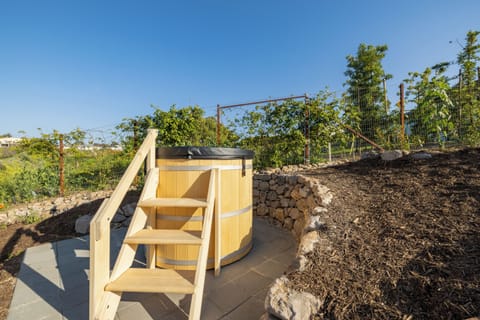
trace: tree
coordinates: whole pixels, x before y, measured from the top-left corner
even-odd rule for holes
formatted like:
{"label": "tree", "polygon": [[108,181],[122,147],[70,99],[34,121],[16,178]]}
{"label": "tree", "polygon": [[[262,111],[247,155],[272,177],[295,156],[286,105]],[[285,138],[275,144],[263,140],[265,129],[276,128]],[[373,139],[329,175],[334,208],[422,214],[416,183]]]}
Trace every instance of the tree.
{"label": "tree", "polygon": [[242,118],[234,120],[237,128],[237,132],[241,132],[241,140],[239,146],[246,149],[255,151],[255,165],[258,167],[279,167],[286,164],[298,163],[303,162],[303,152],[305,144],[304,130],[305,114],[306,107],[304,101],[292,100],[288,100],[282,103],[277,102],[256,106],[254,111],[246,112]]}
{"label": "tree", "polygon": [[468,143],[475,144],[480,142],[480,79],[475,80],[478,66],[480,59],[480,45],[478,41],[478,36],[480,35],[480,31],[469,31],[466,36],[466,43],[462,50],[457,57],[457,62],[460,66],[461,76],[457,88],[458,95],[456,113],[458,117],[459,126],[464,142]]}
{"label": "tree", "polygon": [[233,123],[241,138],[238,146],[255,151],[255,166],[260,167],[278,167],[288,164],[295,164],[302,163],[304,159],[304,151],[306,140],[305,134],[307,124],[310,134],[311,160],[316,161],[315,155],[320,153],[320,149],[326,146],[330,142],[343,139],[343,129],[340,125],[339,108],[339,101],[329,91],[320,91],[316,96],[305,101],[293,100],[288,100],[281,103],[272,103],[258,106],[252,111],[248,111]]}
{"label": "tree", "polygon": [[327,90],[319,92],[313,99],[309,99],[308,104],[310,112],[310,121],[309,121],[312,150],[311,155],[313,163],[317,160],[316,155],[321,153],[321,150],[325,148],[330,143],[337,143],[344,144],[348,138],[342,125],[341,114],[343,110],[340,99],[339,99],[332,93]]}
{"label": "tree", "polygon": [[415,104],[415,108],[409,113],[408,123],[410,127],[412,135],[411,142],[421,144],[434,141],[442,146],[451,136],[455,135],[455,127],[452,116],[453,104],[448,94],[450,87],[445,73],[447,64],[438,64],[431,68],[426,68],[423,73],[413,72],[409,72],[410,78],[405,80],[408,85],[406,95],[408,101]]}
{"label": "tree", "polygon": [[471,86],[476,85],[476,70],[477,64],[480,60],[480,45],[478,42],[478,36],[480,35],[480,31],[468,31],[466,38],[466,43],[462,50],[457,57],[457,61],[461,68],[462,72],[462,79],[464,86],[468,87]]}
{"label": "tree", "polygon": [[347,69],[344,74],[348,77],[344,85],[348,87],[346,92],[347,103],[346,112],[352,112],[352,116],[348,119],[353,120],[357,119],[359,121],[351,124],[362,132],[367,137],[374,140],[378,135],[378,131],[383,131],[382,120],[388,113],[388,102],[384,100],[385,93],[383,87],[383,81],[393,78],[391,74],[386,74],[382,66],[382,60],[385,56],[388,49],[387,45],[374,46],[372,45],[360,44],[358,48],[356,56],[349,55],[346,57],[347,61]]}
{"label": "tree", "polygon": [[[37,128],[41,137],[27,138],[23,138],[19,147],[19,151],[23,151],[32,156],[46,160],[52,160],[55,164],[58,160],[58,153],[59,141],[61,133],[55,129],[50,133],[45,133],[41,128]],[[84,145],[84,140],[86,135],[85,131],[81,130],[79,127],[67,133],[63,134],[63,139],[65,147],[68,147],[70,151],[77,151],[80,146]]]}
{"label": "tree", "polygon": [[[159,130],[157,144],[163,146],[214,146],[216,143],[216,120],[212,117],[204,117],[204,111],[198,106],[188,106],[180,109],[173,105],[168,111],[164,111],[156,106],[151,106],[155,109],[152,115],[141,116],[131,119],[125,119],[117,128],[126,133],[123,139],[124,150],[134,150],[134,141],[138,146],[145,137],[148,128],[155,128]],[[237,138],[234,133],[222,126],[222,139],[220,145],[225,146],[232,145]]]}

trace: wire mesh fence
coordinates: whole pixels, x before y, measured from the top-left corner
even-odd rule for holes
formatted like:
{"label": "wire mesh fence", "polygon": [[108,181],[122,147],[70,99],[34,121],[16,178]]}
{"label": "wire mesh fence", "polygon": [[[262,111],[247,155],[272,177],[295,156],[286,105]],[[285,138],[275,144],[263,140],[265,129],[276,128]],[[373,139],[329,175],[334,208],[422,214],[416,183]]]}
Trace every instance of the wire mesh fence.
{"label": "wire mesh fence", "polygon": [[122,151],[115,145],[107,145],[94,141],[83,143],[79,145],[64,145],[64,136],[60,134],[41,138],[25,138],[15,145],[0,148],[0,205],[4,206],[18,203],[27,202],[39,198],[58,196],[82,190],[90,190],[111,189],[115,187],[133,155]]}
{"label": "wire mesh fence", "polygon": [[[238,147],[255,151],[254,165],[259,168],[331,161],[342,159],[360,159],[364,153],[375,150],[404,149],[408,150],[480,145],[480,79],[468,82],[454,77],[455,83],[438,85],[429,80],[420,86],[416,83],[407,83],[404,89],[399,88],[387,94],[385,87],[370,89],[364,87],[352,88],[340,93],[321,91],[313,96],[304,95],[260,101],[257,105],[246,104],[227,106],[221,113],[222,122],[219,126],[222,136],[218,146]],[[110,130],[92,129],[85,131],[75,130],[65,136],[66,142],[64,151],[60,153],[57,133],[27,140],[22,149],[0,149],[0,204],[28,200],[40,196],[51,196],[60,192],[64,178],[66,192],[84,189],[113,188],[133,156],[135,148],[141,139],[140,131],[147,128],[151,121],[144,121],[145,128],[136,126],[122,127],[118,137],[128,148],[122,151],[109,141]],[[189,135],[196,134],[203,137],[194,141],[208,141],[215,145],[215,118],[209,118],[189,133],[181,129],[163,130],[164,137],[175,136],[169,143],[192,143]],[[174,109],[169,113],[160,114],[174,120],[188,122],[187,118],[178,118],[183,111]],[[164,126],[167,121],[158,121],[157,127]]]}
{"label": "wire mesh fence", "polygon": [[[243,115],[236,110],[237,125],[225,125],[239,135],[237,146],[251,149],[256,152],[257,167],[272,167],[309,162],[321,162],[343,158],[359,159],[363,153],[376,149],[385,150],[397,149],[410,150],[480,145],[480,82],[468,87],[454,84],[448,88],[427,88],[422,91],[416,90],[410,85],[404,89],[402,84],[396,93],[389,97],[385,91],[362,88],[355,88],[340,94],[329,94],[329,99],[315,98],[294,103],[290,101],[258,107],[254,110],[245,111]],[[237,121],[242,117],[249,121]],[[228,119],[228,113],[223,117]]]}

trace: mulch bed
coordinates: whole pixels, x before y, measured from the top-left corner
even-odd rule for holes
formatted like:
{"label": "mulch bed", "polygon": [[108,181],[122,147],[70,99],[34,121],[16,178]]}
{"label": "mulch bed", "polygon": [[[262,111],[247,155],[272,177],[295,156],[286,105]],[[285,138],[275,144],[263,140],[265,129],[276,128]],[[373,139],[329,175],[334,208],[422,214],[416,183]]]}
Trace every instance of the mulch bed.
{"label": "mulch bed", "polygon": [[297,290],[309,292],[325,301],[317,317],[321,319],[464,319],[480,315],[480,149],[466,149],[452,152],[434,154],[433,158],[424,160],[400,159],[390,162],[379,160],[367,160],[316,170],[303,172],[303,174],[317,178],[334,192],[334,199],[325,218],[328,227],[324,235],[332,242],[330,247],[319,247],[307,256],[312,261],[303,272],[295,271],[288,276]]}

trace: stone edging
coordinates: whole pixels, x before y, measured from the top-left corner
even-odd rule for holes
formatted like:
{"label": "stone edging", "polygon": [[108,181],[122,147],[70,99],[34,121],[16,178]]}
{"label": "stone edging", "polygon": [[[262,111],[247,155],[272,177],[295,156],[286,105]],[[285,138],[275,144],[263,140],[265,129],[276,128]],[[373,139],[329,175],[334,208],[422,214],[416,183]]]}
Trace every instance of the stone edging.
{"label": "stone edging", "polygon": [[[298,174],[277,170],[273,172],[261,172],[254,175],[253,182],[253,194],[254,214],[269,218],[276,224],[292,232],[299,243],[296,259],[293,263],[290,271],[303,269],[308,262],[306,255],[319,245],[329,248],[329,241],[321,231],[326,229],[325,223],[322,219],[322,215],[328,212],[327,208],[334,196],[328,187],[322,185],[317,179]],[[308,319],[315,314],[323,302],[309,293],[296,291],[290,288],[288,277],[283,275],[270,286],[265,302],[266,313],[263,319]]]}
{"label": "stone edging", "polygon": [[26,216],[35,215],[42,217],[59,214],[84,204],[86,204],[96,200],[106,198],[111,195],[112,191],[83,191],[63,197],[50,198],[32,203],[17,205],[5,210],[0,211],[0,223],[11,224],[19,221]]}

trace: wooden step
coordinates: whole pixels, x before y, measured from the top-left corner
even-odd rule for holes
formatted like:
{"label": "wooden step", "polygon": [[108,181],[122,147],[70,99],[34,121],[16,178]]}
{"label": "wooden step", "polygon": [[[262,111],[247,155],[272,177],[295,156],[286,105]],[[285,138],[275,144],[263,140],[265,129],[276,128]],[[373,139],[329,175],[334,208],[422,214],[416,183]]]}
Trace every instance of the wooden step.
{"label": "wooden step", "polygon": [[153,198],[139,201],[138,206],[143,207],[194,207],[205,208],[207,207],[207,203],[205,199],[183,198]]}
{"label": "wooden step", "polygon": [[194,290],[194,284],[174,270],[168,269],[154,269],[130,268],[117,279],[106,285],[105,290],[115,292],[137,292],[156,293],[158,292],[171,293],[192,294]]}
{"label": "wooden step", "polygon": [[125,238],[124,243],[133,244],[181,244],[196,245],[200,245],[202,241],[201,236],[201,231],[186,231],[178,230],[156,229],[144,229],[139,231],[131,236]]}

